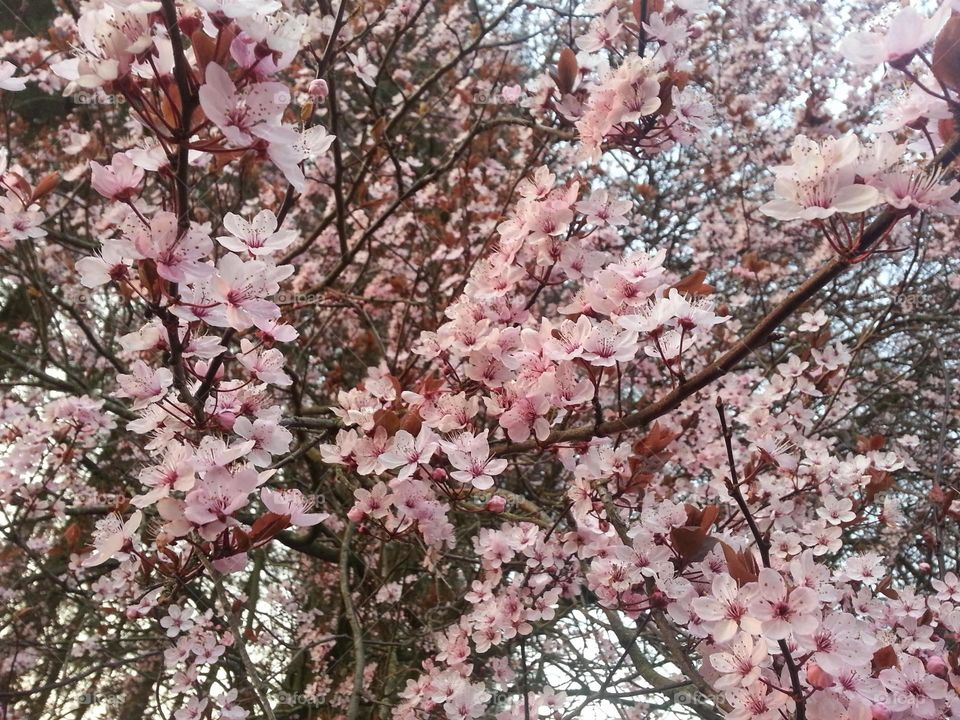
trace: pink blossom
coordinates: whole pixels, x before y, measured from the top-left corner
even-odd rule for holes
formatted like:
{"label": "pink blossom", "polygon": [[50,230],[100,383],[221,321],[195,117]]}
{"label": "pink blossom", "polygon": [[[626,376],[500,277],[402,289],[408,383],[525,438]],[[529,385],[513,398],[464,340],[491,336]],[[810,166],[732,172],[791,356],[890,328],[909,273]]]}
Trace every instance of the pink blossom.
{"label": "pink blossom", "polygon": [[18,68],[11,62],[5,60],[0,63],[0,90],[13,91],[19,91],[25,89],[28,78],[24,77],[13,77]]}
{"label": "pink blossom", "polygon": [[94,567],[120,555],[122,550],[135,539],[134,534],[142,521],[142,513],[137,509],[125,522],[119,514],[111,514],[97,521],[93,541],[94,551],[84,559],[82,563],[83,567]]}
{"label": "pink blossom", "polygon": [[779,220],[808,220],[825,219],[836,213],[860,213],[881,202],[879,192],[872,186],[855,183],[860,147],[859,140],[851,133],[839,139],[828,138],[819,144],[800,134],[794,141],[792,152],[793,164],[773,168],[777,178],[774,189],[778,198],[759,207],[762,213]]}
{"label": "pink blossom", "polygon": [[730,640],[725,650],[709,655],[710,663],[722,676],[716,683],[716,688],[726,688],[740,686],[749,687],[759,679],[762,667],[769,664],[767,648],[765,640],[761,639],[757,642],[749,633],[739,633]]}
{"label": "pink blossom", "polygon": [[152,368],[139,359],[132,366],[132,373],[118,375],[117,380],[120,385],[119,396],[134,399],[133,409],[141,409],[160,400],[166,394],[167,390],[173,383],[173,374],[168,368]]}
{"label": "pink blossom", "polygon": [[104,166],[94,161],[90,161],[91,173],[91,184],[95,190],[108,199],[119,200],[128,200],[136,196],[138,187],[144,177],[144,169],[135,166],[126,153],[114,153],[110,166]]}
{"label": "pink blossom", "polygon": [[784,580],[780,573],[769,568],[762,568],[760,572],[757,586],[759,594],[750,602],[750,614],[760,622],[763,635],[773,640],[782,640],[794,633],[811,633],[816,629],[818,622],[818,610],[819,606],[816,593],[808,587],[800,587],[788,590]]}
{"label": "pink blossom", "polygon": [[300,491],[295,489],[283,490],[274,490],[264,487],[261,491],[261,499],[266,507],[270,512],[289,517],[292,525],[299,527],[307,527],[315,525],[330,517],[328,513],[310,513],[313,503],[302,495]]}
{"label": "pink blossom", "polygon": [[380,461],[388,469],[400,468],[397,477],[402,480],[411,476],[420,465],[427,465],[438,448],[440,443],[439,438],[430,428],[424,425],[415,437],[405,430],[399,430],[394,437],[390,450],[380,456]]}
{"label": "pink blossom", "polygon": [[280,230],[277,226],[277,218],[270,210],[261,210],[250,223],[235,213],[226,213],[223,222],[224,226],[232,235],[217,237],[218,242],[229,250],[236,252],[248,252],[255,256],[272,254],[288,247],[296,238],[296,232],[289,230]]}
{"label": "pink blossom", "polygon": [[450,476],[459,482],[468,483],[481,490],[488,489],[494,485],[493,477],[503,472],[509,463],[504,459],[495,459],[490,457],[489,447],[487,436],[489,431],[485,430],[478,434],[462,433],[451,441],[440,441],[451,464],[455,469]]}
{"label": "pink blossom", "polygon": [[167,637],[173,638],[183,633],[189,633],[196,623],[194,619],[196,616],[196,610],[190,606],[181,606],[174,604],[167,609],[167,614],[160,620],[160,624],[166,631]]}
{"label": "pink blossom", "polygon": [[912,655],[899,654],[899,667],[886,668],[880,671],[879,678],[883,685],[890,693],[887,702],[892,709],[899,712],[907,712],[911,717],[932,718],[938,716],[938,700],[944,700],[948,691],[947,681],[928,673],[922,661]]}
{"label": "pink blossom", "polygon": [[735,636],[739,627],[756,635],[759,630],[758,621],[752,617],[749,608],[756,595],[755,589],[751,586],[739,588],[733,578],[726,574],[717,574],[712,581],[710,594],[692,600],[691,607],[705,624],[716,642],[726,642]]}
{"label": "pink blossom", "polygon": [[200,103],[206,116],[220,129],[229,142],[240,147],[252,144],[255,136],[269,140],[271,131],[281,125],[281,117],[290,100],[290,92],[284,84],[277,82],[257,83],[239,91],[227,72],[218,64],[211,62],[206,67],[205,84],[199,88]]}
{"label": "pink blossom", "polygon": [[103,244],[99,256],[86,257],[77,261],[76,268],[81,275],[81,284],[88,288],[94,288],[112,281],[126,279],[129,275],[131,259],[136,256],[135,252],[124,243],[115,241],[108,241]]}
{"label": "pink blossom", "polygon": [[228,525],[233,523],[232,514],[248,504],[250,495],[264,480],[252,467],[243,467],[232,473],[224,468],[214,468],[208,471],[203,479],[186,495],[185,502],[184,517],[195,525],[201,536],[208,540],[214,540]]}
{"label": "pink blossom", "polygon": [[[212,285],[213,296],[225,305],[225,324],[240,331],[249,328],[255,321],[268,322],[279,317],[280,312],[278,306],[265,298],[279,291],[279,282],[289,276],[293,271],[292,266],[275,266],[262,260],[243,261],[238,255],[229,252],[218,263]],[[209,323],[220,325],[219,318],[210,318]]]}
{"label": "pink blossom", "polygon": [[945,0],[931,17],[925,16],[909,5],[902,8],[895,14],[884,32],[855,31],[846,36],[840,45],[840,51],[848,61],[856,65],[873,66],[886,62],[895,64],[908,61],[915,52],[933,39],[947,20],[951,11],[951,1]]}
{"label": "pink blossom", "polygon": [[179,283],[191,279],[201,279],[213,273],[213,267],[203,261],[212,251],[212,242],[206,232],[192,224],[185,234],[179,235],[177,217],[171,212],[159,212],[150,221],[149,228],[138,227],[131,236],[133,244],[142,257],[153,259],[156,264],[157,275],[169,281]]}
{"label": "pink blossom", "polygon": [[[279,425],[276,414],[270,415],[263,414],[252,420],[245,416],[236,418],[232,430],[239,436],[247,440],[252,440],[256,443],[247,455],[248,460],[255,466],[262,467],[270,464],[271,456],[283,454],[288,451],[293,439],[292,432]],[[256,378],[263,380],[263,362],[256,367]],[[272,375],[268,373],[268,377],[275,379]],[[278,360],[282,361],[282,354]]]}
{"label": "pink blossom", "polygon": [[[282,387],[289,386],[292,382],[291,378],[283,371],[285,360],[283,353],[276,348],[266,349],[258,349],[251,340],[243,339],[237,359],[240,363],[253,377],[261,382]],[[247,427],[246,423],[241,423],[242,432],[250,432],[250,438],[278,447],[288,438],[288,434],[280,429],[271,429],[262,423],[259,429]],[[266,449],[265,445],[260,449]]]}

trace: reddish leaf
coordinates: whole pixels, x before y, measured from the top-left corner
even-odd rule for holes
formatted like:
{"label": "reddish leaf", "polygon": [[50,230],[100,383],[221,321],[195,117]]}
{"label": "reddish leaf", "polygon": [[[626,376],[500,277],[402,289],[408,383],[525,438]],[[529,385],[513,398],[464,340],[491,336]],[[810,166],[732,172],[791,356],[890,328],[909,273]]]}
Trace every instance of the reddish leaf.
{"label": "reddish leaf", "polygon": [[30,202],[35,202],[54,190],[59,183],[60,179],[60,174],[54,171],[43,176],[37,184],[32,193]]}
{"label": "reddish leaf", "polygon": [[706,276],[706,272],[701,270],[697,270],[676,283],[671,287],[677,290],[681,293],[698,296],[711,295],[714,291],[714,287],[703,282]]}
{"label": "reddish leaf", "polygon": [[286,515],[280,515],[272,512],[268,512],[256,519],[249,534],[250,541],[253,543],[259,543],[273,537],[284,529],[289,526],[290,517]]}
{"label": "reddish leaf", "polygon": [[562,94],[568,94],[572,93],[575,85],[578,73],[578,65],[575,53],[568,47],[561,51],[557,69],[556,83],[559,89]]}
{"label": "reddish leaf", "polygon": [[857,447],[860,452],[865,453],[871,451],[875,451],[882,450],[886,442],[885,436],[876,434],[869,436],[857,436]]}
{"label": "reddish leaf", "polygon": [[898,667],[899,665],[895,650],[889,644],[874,652],[872,659],[872,669],[874,674],[878,674],[881,670],[889,668]]}
{"label": "reddish leaf", "polygon": [[401,421],[397,413],[388,409],[377,411],[374,415],[375,426],[384,428],[390,436],[395,435],[398,430],[401,429]]}
{"label": "reddish leaf", "polygon": [[723,541],[718,541],[721,546],[728,568],[730,574],[737,582],[741,586],[747,583],[756,581],[759,572],[759,568],[755,558],[751,550],[747,548],[739,552],[734,549]]}
{"label": "reddish leaf", "polygon": [[661,426],[659,422],[655,422],[645,436],[637,440],[633,445],[633,449],[636,454],[651,456],[658,454],[668,447],[679,435]]}

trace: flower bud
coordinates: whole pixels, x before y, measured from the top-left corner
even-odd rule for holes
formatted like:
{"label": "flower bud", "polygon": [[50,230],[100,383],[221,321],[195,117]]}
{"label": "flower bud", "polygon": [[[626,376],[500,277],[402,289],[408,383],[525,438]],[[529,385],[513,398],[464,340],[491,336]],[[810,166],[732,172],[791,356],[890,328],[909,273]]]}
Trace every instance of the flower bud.
{"label": "flower bud", "polygon": [[220,427],[227,431],[231,431],[236,420],[236,414],[229,411],[224,411],[216,414],[213,418]]}
{"label": "flower bud", "polygon": [[928,658],[925,664],[927,672],[941,678],[946,678],[948,674],[948,669],[946,664],[942,657],[935,655]]}
{"label": "flower bud", "polygon": [[871,708],[871,720],[890,720],[892,713],[890,709],[883,703],[874,703]]}
{"label": "flower bud", "polygon": [[807,664],[806,669],[806,676],[809,683],[813,688],[821,690],[826,689],[835,685],[834,678],[817,664],[812,662]]}
{"label": "flower bud", "polygon": [[921,572],[925,573],[929,573],[931,569],[931,565],[926,562],[922,562],[918,564],[918,568]]}
{"label": "flower bud", "polygon": [[434,468],[431,472],[431,476],[434,481],[441,481],[446,479],[447,475],[446,471],[442,468]]}
{"label": "flower bud", "polygon": [[190,36],[202,28],[203,23],[200,17],[196,15],[185,15],[179,18],[178,23],[179,28],[185,35]]}
{"label": "flower bud", "polygon": [[494,495],[485,503],[485,509],[490,512],[496,513],[500,513],[504,511],[506,506],[506,499],[498,495]]}
{"label": "flower bud", "polygon": [[319,101],[323,101],[328,95],[328,86],[325,80],[321,79],[315,79],[308,85],[308,94],[313,98]]}

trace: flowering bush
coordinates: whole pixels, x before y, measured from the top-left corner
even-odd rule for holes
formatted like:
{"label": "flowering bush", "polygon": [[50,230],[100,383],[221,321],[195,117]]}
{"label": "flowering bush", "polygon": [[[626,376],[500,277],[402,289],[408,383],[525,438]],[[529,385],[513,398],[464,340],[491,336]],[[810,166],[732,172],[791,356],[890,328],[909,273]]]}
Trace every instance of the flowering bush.
{"label": "flowering bush", "polygon": [[956,386],[960,121],[960,4],[655,0],[574,3],[281,0],[87,0],[31,10],[4,36],[0,80],[5,149],[0,156],[0,380],[0,705],[2,718],[449,718],[651,718],[869,720],[960,717],[960,563]]}

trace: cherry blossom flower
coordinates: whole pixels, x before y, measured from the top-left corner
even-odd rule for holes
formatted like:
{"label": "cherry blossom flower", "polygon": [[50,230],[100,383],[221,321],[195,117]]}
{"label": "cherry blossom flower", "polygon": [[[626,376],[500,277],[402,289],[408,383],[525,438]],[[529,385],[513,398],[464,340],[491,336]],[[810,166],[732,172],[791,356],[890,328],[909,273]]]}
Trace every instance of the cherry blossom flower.
{"label": "cherry blossom flower", "polygon": [[836,498],[828,496],[823,499],[823,507],[817,508],[817,514],[829,523],[833,525],[838,525],[851,522],[856,519],[856,515],[852,510],[853,504],[851,498]]}
{"label": "cherry blossom flower", "polygon": [[354,491],[356,502],[349,512],[349,518],[354,522],[359,522],[365,517],[380,519],[386,517],[390,500],[390,494],[388,486],[384,483],[378,483],[370,490],[359,488]]}
{"label": "cherry blossom flower", "polygon": [[262,488],[261,493],[261,499],[268,510],[279,515],[288,516],[291,524],[298,527],[309,527],[324,521],[330,516],[326,513],[310,513],[313,503],[305,497],[300,491],[293,489],[275,491],[269,488]]}
{"label": "cherry blossom flower", "polygon": [[579,155],[591,161],[599,159],[603,141],[607,136],[616,134],[616,129],[626,123],[632,123],[655,112],[661,105],[659,94],[662,75],[659,60],[641,57],[632,52],[625,57],[620,65],[601,80],[601,85],[590,94],[581,119],[576,122],[582,145]]}
{"label": "cherry blossom flower", "polygon": [[185,234],[180,235],[176,216],[169,212],[159,212],[150,220],[149,228],[137,227],[131,238],[134,246],[141,256],[155,260],[157,274],[168,281],[177,283],[184,282],[188,279],[202,279],[213,273],[213,267],[204,261],[213,249],[212,242],[206,232],[200,227],[192,224]]}
{"label": "cherry blossom flower", "polygon": [[777,691],[768,691],[767,685],[759,681],[746,688],[737,688],[728,692],[733,709],[724,716],[729,720],[773,720],[784,716],[781,714],[788,702],[788,695]]}
{"label": "cherry blossom flower", "polygon": [[88,288],[95,288],[110,282],[122,280],[128,277],[130,268],[129,263],[137,253],[120,242],[111,241],[103,244],[99,256],[87,257],[78,260],[75,267],[81,275],[81,284]]}
{"label": "cherry blossom flower", "polygon": [[7,249],[12,249],[16,241],[25,241],[45,237],[47,233],[41,225],[45,219],[44,215],[33,205],[24,206],[19,200],[11,195],[0,196],[0,247]]}
{"label": "cherry blossom flower", "polygon": [[160,620],[160,624],[166,631],[166,636],[172,638],[184,633],[188,633],[195,625],[196,610],[190,606],[181,606],[174,604],[167,609],[167,614]]}
{"label": "cherry blossom flower", "polygon": [[943,183],[939,174],[900,172],[880,174],[873,183],[882,193],[884,200],[891,206],[900,210],[913,209],[924,211],[932,211],[952,216],[960,215],[960,205],[953,198],[960,190],[960,181],[954,180]]}
{"label": "cherry blossom flower", "polygon": [[861,641],[861,624],[852,614],[835,612],[826,616],[821,624],[811,635],[795,635],[799,648],[811,653],[810,658],[820,666],[827,673],[839,674],[848,668],[862,666],[871,654],[869,645]]}
{"label": "cherry blossom flower", "polygon": [[[234,423],[232,430],[241,437],[247,440],[252,440],[256,443],[253,448],[246,456],[250,463],[259,468],[270,464],[272,456],[287,452],[293,440],[292,433],[278,423],[278,416],[262,416],[252,419],[245,417],[238,417]],[[279,379],[268,373],[268,380],[263,379],[263,363],[259,365],[251,365],[255,370],[258,379],[266,381]],[[278,358],[282,363],[282,355]],[[281,373],[285,379],[286,374]]]}
{"label": "cherry blossom flower", "polygon": [[14,64],[4,59],[0,64],[0,90],[13,91],[19,91],[25,89],[28,78],[24,77],[13,77],[18,69]]}
{"label": "cherry blossom flower", "polygon": [[277,217],[270,210],[261,210],[250,223],[237,214],[227,213],[224,218],[223,225],[232,235],[217,237],[218,242],[229,250],[236,252],[249,252],[253,255],[268,255],[286,248],[296,239],[295,231],[277,229]]}
{"label": "cherry blossom flower", "polygon": [[209,703],[207,698],[191,697],[186,700],[186,703],[173,712],[174,720],[199,720],[204,714]]}
{"label": "cherry blossom flower", "polygon": [[281,117],[290,100],[290,92],[284,84],[277,82],[266,82],[253,84],[239,91],[227,72],[218,64],[211,62],[206,67],[205,84],[199,88],[200,104],[205,114],[220,130],[227,139],[236,146],[246,146],[252,144],[256,136],[270,141],[272,131],[281,125]]}
{"label": "cherry blossom flower", "polygon": [[953,571],[945,573],[943,580],[936,578],[931,579],[931,585],[937,593],[937,597],[945,601],[960,603],[960,579]]}
{"label": "cherry blossom flower", "polygon": [[880,671],[879,678],[882,684],[890,693],[887,702],[891,709],[898,712],[908,712],[910,717],[931,718],[938,716],[937,704],[935,701],[945,698],[949,687],[946,681],[927,672],[922,661],[912,655],[903,654],[899,656],[899,667],[886,668]]}
{"label": "cherry blossom flower", "polygon": [[587,53],[592,53],[597,51],[613,42],[622,29],[617,8],[612,8],[603,17],[593,20],[587,33],[576,38],[576,46]]}
{"label": "cherry blossom flower", "polygon": [[151,489],[144,494],[133,498],[132,503],[136,506],[141,508],[153,504],[158,500],[167,496],[171,490],[188,491],[193,487],[196,478],[193,457],[193,449],[186,444],[175,441],[169,445],[160,463],[146,468],[140,473],[139,478],[142,483]]}
{"label": "cherry blossom flower", "polygon": [[265,479],[251,467],[245,467],[232,472],[224,468],[214,468],[208,471],[205,476],[185,497],[184,517],[196,526],[200,535],[208,540],[213,540],[233,521],[231,515],[248,504],[250,495]]}
{"label": "cherry blossom flower", "polygon": [[634,331],[620,329],[610,321],[605,320],[593,328],[590,335],[584,341],[581,357],[592,365],[600,367],[611,367],[618,363],[628,362],[634,358],[638,349],[637,340],[637,335]]}
{"label": "cherry blossom flower", "polygon": [[769,568],[760,569],[758,581],[758,595],[750,602],[750,614],[760,622],[763,635],[773,640],[782,640],[794,633],[811,633],[816,629],[818,622],[818,609],[819,605],[816,593],[808,587],[797,587],[789,591],[784,580],[780,573]]}
{"label": "cherry blossom flower", "polygon": [[481,490],[489,489],[494,483],[493,477],[503,472],[509,463],[504,459],[494,459],[489,456],[488,430],[475,435],[465,432],[457,436],[451,441],[441,441],[442,446],[451,464],[455,469],[450,476],[459,482],[468,483]]}
{"label": "cherry blossom flower", "polygon": [[927,17],[910,5],[901,8],[892,18],[885,32],[855,31],[846,36],[840,45],[840,51],[848,61],[856,65],[873,66],[883,63],[895,64],[908,62],[914,53],[933,39],[949,17],[951,10],[951,0],[945,0],[931,17]]}
{"label": "cherry blossom flower", "polygon": [[770,663],[765,640],[755,641],[753,636],[747,633],[739,633],[730,640],[726,650],[709,655],[711,666],[723,675],[716,683],[716,688],[721,689],[739,686],[748,687],[752,685],[759,679],[762,667]]}
{"label": "cherry blossom flower", "polygon": [[398,479],[404,480],[412,475],[420,465],[426,465],[437,450],[440,444],[439,437],[428,427],[424,425],[415,437],[405,430],[399,430],[394,437],[389,450],[380,456],[380,462],[389,469],[401,468],[397,475]]}
{"label": "cherry blossom flower", "polygon": [[118,514],[111,514],[97,521],[93,541],[94,551],[82,561],[83,567],[91,567],[99,565],[113,558],[118,557],[126,546],[134,541],[134,534],[138,528],[143,517],[141,511],[137,510],[126,521]]}
{"label": "cherry blossom flower", "polygon": [[117,200],[128,200],[136,196],[138,187],[144,177],[144,169],[135,166],[126,153],[114,153],[110,166],[104,166],[94,161],[90,161],[91,173],[91,184],[95,190],[108,199]]}
{"label": "cherry blossom flower", "polygon": [[[241,342],[241,351],[237,357],[238,361],[253,377],[261,382],[283,387],[289,386],[293,381],[283,370],[285,358],[282,352],[276,348],[258,349],[251,340],[244,338]],[[285,443],[289,444],[288,434],[281,428],[272,428],[266,423],[261,424],[258,428],[241,423],[241,431],[250,433],[250,438],[265,444],[260,448],[268,451],[268,446],[278,448]],[[285,447],[279,452],[285,452]]]}
{"label": "cherry blossom flower", "polygon": [[711,582],[711,594],[692,600],[691,606],[704,623],[717,643],[727,642],[737,634],[739,628],[754,634],[759,634],[759,622],[751,616],[750,605],[756,595],[756,590],[751,586],[739,588],[733,578],[725,574],[717,574]]}
{"label": "cherry blossom flower", "polygon": [[278,0],[197,0],[197,5],[212,14],[217,13],[221,14],[228,18],[234,19],[259,15],[268,15],[279,10],[282,6]]}
{"label": "cherry blossom flower", "polygon": [[824,310],[820,309],[813,313],[807,312],[803,313],[800,318],[802,322],[798,327],[799,332],[816,332],[821,327],[828,323],[828,316]]}
{"label": "cherry blossom flower", "polygon": [[857,136],[848,134],[839,139],[827,138],[821,145],[801,135],[795,139],[791,153],[793,164],[773,168],[777,177],[774,190],[778,198],[759,207],[762,213],[779,220],[814,220],[827,218],[838,212],[849,213],[863,212],[880,202],[880,194],[874,187],[855,183],[860,146]]}
{"label": "cherry blossom flower", "polygon": [[173,383],[173,374],[168,368],[152,368],[143,361],[138,359],[132,366],[132,374],[121,374],[116,377],[121,387],[117,394],[121,397],[130,398],[134,401],[132,407],[136,410],[141,409],[160,400],[166,394],[167,390]]}
{"label": "cherry blossom flower", "polygon": [[315,125],[300,132],[287,127],[278,128],[271,132],[268,153],[270,158],[284,174],[294,188],[302,191],[305,186],[305,177],[300,165],[305,161],[314,160],[327,151],[334,141],[336,136],[327,133],[323,125]]}
{"label": "cherry blossom flower", "polygon": [[289,276],[293,271],[292,266],[275,266],[261,260],[244,261],[237,255],[228,252],[218,263],[212,285],[213,297],[225,305],[226,314],[222,323],[216,316],[208,319],[209,324],[232,327],[238,330],[245,330],[257,321],[268,322],[276,319],[280,315],[279,307],[265,298],[279,291],[279,282]]}
{"label": "cherry blossom flower", "polygon": [[356,53],[347,53],[347,56],[351,63],[357,77],[366,85],[374,88],[376,84],[377,66],[370,62],[365,49],[362,46],[357,49]]}

